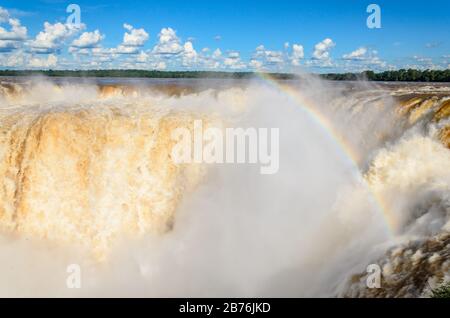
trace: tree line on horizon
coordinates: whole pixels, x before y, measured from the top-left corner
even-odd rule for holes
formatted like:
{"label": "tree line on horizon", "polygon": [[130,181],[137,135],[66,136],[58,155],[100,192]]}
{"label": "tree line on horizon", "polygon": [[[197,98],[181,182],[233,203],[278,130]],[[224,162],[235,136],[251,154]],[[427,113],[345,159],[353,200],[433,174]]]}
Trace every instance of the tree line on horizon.
{"label": "tree line on horizon", "polygon": [[[175,79],[190,78],[239,79],[248,79],[256,77],[258,73],[250,72],[186,71],[167,71],[145,70],[125,70],[117,69],[115,70],[18,70],[0,70],[0,76],[31,76],[42,75],[52,77],[123,77],[128,78],[132,77],[141,78],[171,78]],[[317,75],[327,80],[348,81],[357,80],[380,81],[397,81],[420,82],[450,82],[450,69],[442,70],[429,70],[401,69],[376,73],[373,71],[366,71],[359,73],[337,73],[319,74]],[[286,80],[299,78],[297,75],[290,73],[266,73],[263,75],[279,80]]]}
{"label": "tree line on horizon", "polygon": [[[0,76],[31,76],[42,75],[52,77],[101,77],[148,78],[171,78],[175,79],[190,78],[194,79],[197,78],[230,79],[249,79],[255,77],[257,73],[251,72],[236,72],[214,71],[166,71],[148,70],[118,69],[114,70],[109,70],[27,70],[0,70]],[[285,73],[267,73],[267,75],[276,79],[294,79],[296,75]]]}
{"label": "tree line on horizon", "polygon": [[380,81],[395,81],[418,82],[450,82],[450,69],[442,70],[423,70],[423,71],[415,69],[402,69],[398,70],[387,71],[376,73],[373,71],[366,71],[359,73],[333,73],[320,75],[324,78],[330,80],[357,80]]}

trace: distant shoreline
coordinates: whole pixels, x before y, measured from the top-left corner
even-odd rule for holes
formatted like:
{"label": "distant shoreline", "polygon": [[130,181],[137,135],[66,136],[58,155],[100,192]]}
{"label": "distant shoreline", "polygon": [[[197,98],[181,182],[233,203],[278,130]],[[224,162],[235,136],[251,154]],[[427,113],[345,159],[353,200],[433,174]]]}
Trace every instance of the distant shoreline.
{"label": "distant shoreline", "polygon": [[[37,76],[42,75],[50,77],[64,77],[97,78],[107,77],[110,78],[143,78],[168,79],[250,79],[262,76],[271,78],[275,80],[292,80],[300,78],[298,75],[290,73],[272,73],[209,71],[166,71],[144,70],[123,70],[118,69],[114,70],[0,70],[0,76],[6,76],[10,77],[21,76]],[[371,81],[394,82],[450,82],[450,69],[444,70],[424,70],[424,71],[412,69],[404,70],[405,69],[376,73],[372,71],[366,71],[359,73],[342,73],[312,74],[328,80],[345,81],[366,80]]]}

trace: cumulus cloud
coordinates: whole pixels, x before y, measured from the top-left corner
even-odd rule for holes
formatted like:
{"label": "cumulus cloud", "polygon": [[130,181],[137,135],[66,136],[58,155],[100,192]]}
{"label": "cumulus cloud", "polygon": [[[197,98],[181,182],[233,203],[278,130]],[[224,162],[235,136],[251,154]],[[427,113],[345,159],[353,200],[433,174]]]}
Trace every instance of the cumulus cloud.
{"label": "cumulus cloud", "polygon": [[11,52],[19,48],[20,46],[20,44],[15,41],[6,41],[0,40],[0,53],[6,53]]}
{"label": "cumulus cloud", "polygon": [[346,54],[343,55],[343,59],[348,60],[361,60],[365,58],[368,50],[364,47],[361,47],[350,53]]}
{"label": "cumulus cloud", "polygon": [[284,62],[283,55],[284,54],[280,51],[273,51],[267,50],[266,52],[265,50],[265,55],[266,63],[269,64],[280,64]]}
{"label": "cumulus cloud", "polygon": [[414,68],[423,70],[428,69],[439,69],[440,67],[436,64],[434,63],[432,58],[421,56],[414,55],[413,58],[415,64],[413,65],[407,65],[407,68]]}
{"label": "cumulus cloud", "polygon": [[117,48],[110,49],[110,54],[137,54],[140,52],[140,48],[144,46],[145,42],[149,39],[149,35],[143,28],[137,29],[131,25],[126,23],[122,26],[129,32],[125,32],[122,43],[117,46]]}
{"label": "cumulus cloud", "polygon": [[255,50],[251,60],[249,66],[256,69],[270,68],[270,67],[274,66],[278,68],[282,67],[285,63],[285,54],[281,51],[267,50],[264,45],[259,45]]}
{"label": "cumulus cloud", "polygon": [[104,35],[101,34],[99,30],[95,30],[94,32],[86,32],[82,33],[80,37],[72,42],[71,46],[77,48],[81,49],[84,48],[93,48],[99,45],[100,42],[104,39]]}
{"label": "cumulus cloud", "polygon": [[183,46],[181,45],[181,41],[178,37],[173,29],[169,27],[170,28],[162,28],[158,36],[159,40],[157,44],[152,51],[156,54],[165,55],[175,55],[180,54],[183,50]]}
{"label": "cumulus cloud", "polygon": [[197,54],[197,59],[196,57],[197,65],[198,66],[205,69],[217,69],[221,67],[222,67],[222,63],[224,59],[221,50],[217,47],[210,55],[210,50],[204,50],[199,54]]}
{"label": "cumulus cloud", "polygon": [[0,25],[0,52],[11,52],[21,47],[23,43],[27,38],[27,28],[21,25],[20,21],[17,19],[11,18],[9,12],[5,8],[0,7],[0,24],[8,24],[8,30]]}
{"label": "cumulus cloud", "polygon": [[[166,60],[164,63],[164,68],[167,67],[167,63],[174,65],[180,65],[184,67],[196,67],[208,60],[206,55],[209,50],[203,50],[202,54],[199,54],[195,49],[192,40],[187,40],[184,44],[177,35],[175,30],[169,27],[167,28],[162,28],[158,36],[158,41],[151,52],[155,59],[162,58]],[[163,64],[158,65],[163,67]]]}
{"label": "cumulus cloud", "polygon": [[329,60],[330,58],[330,51],[335,45],[335,43],[329,38],[327,38],[322,41],[316,44],[314,48],[313,57],[314,59],[321,60]]}
{"label": "cumulus cloud", "polygon": [[255,56],[258,57],[262,57],[264,55],[265,49],[264,45],[260,44],[262,45],[257,46],[255,50]]}
{"label": "cumulus cloud", "polygon": [[113,49],[114,53],[121,54],[135,54],[139,53],[139,47],[132,46],[128,46],[120,45],[115,49],[114,50]]}
{"label": "cumulus cloud", "polygon": [[8,20],[10,17],[8,10],[7,10],[0,6],[0,23],[4,23],[8,22]]}
{"label": "cumulus cloud", "polygon": [[298,44],[293,44],[292,47],[292,54],[290,58],[291,60],[291,64],[295,66],[301,65],[300,64],[300,60],[304,58],[304,49],[302,45]]}
{"label": "cumulus cloud", "polygon": [[225,67],[232,69],[242,69],[246,67],[245,62],[244,64],[240,57],[240,53],[236,51],[230,51],[225,59],[223,63]]}
{"label": "cumulus cloud", "polygon": [[342,59],[345,63],[339,66],[345,71],[356,72],[363,71],[369,69],[379,71],[387,68],[388,66],[386,62],[381,59],[378,55],[378,51],[369,49],[365,47],[360,47],[355,50],[342,56]]}
{"label": "cumulus cloud", "polygon": [[150,55],[143,51],[142,50],[136,58],[136,61],[139,63],[145,63],[149,61],[149,59]]}
{"label": "cumulus cloud", "polygon": [[[8,54],[4,54],[0,55],[0,65],[4,67],[12,68],[16,68],[20,67],[24,65],[26,59],[24,53],[21,51],[15,51],[15,52]],[[0,50],[1,52],[1,47]]]}
{"label": "cumulus cloud", "polygon": [[149,38],[149,36],[147,32],[142,28],[138,29],[135,29],[132,25],[126,24],[122,26],[129,31],[124,34],[122,46],[127,47],[142,47]]}
{"label": "cumulus cloud", "polygon": [[213,58],[216,58],[217,59],[221,57],[222,55],[222,53],[220,49],[218,47],[213,53]]}
{"label": "cumulus cloud", "polygon": [[432,63],[432,59],[427,57],[415,56],[412,57],[418,62],[423,63]]}
{"label": "cumulus cloud", "polygon": [[93,56],[101,56],[114,57],[116,56],[115,53],[116,50],[112,48],[108,48],[96,47],[91,50]]}
{"label": "cumulus cloud", "polygon": [[53,53],[59,51],[65,40],[69,39],[77,33],[85,26],[83,24],[81,28],[78,28],[71,24],[63,24],[59,22],[54,24],[48,22],[44,22],[44,30],[39,33],[34,40],[30,41],[29,44],[31,51],[38,53]]}
{"label": "cumulus cloud", "polygon": [[45,58],[39,58],[35,57],[31,58],[28,64],[29,67],[34,68],[38,68],[42,69],[55,67],[57,65],[58,59],[54,54],[50,54]]}
{"label": "cumulus cloud", "polygon": [[127,68],[148,69],[163,70],[167,68],[167,64],[164,61],[158,60],[158,58],[151,54],[151,52],[140,51],[138,55],[129,55],[124,63],[120,64],[120,68]]}
{"label": "cumulus cloud", "polygon": [[264,64],[260,61],[255,59],[251,59],[253,60],[250,60],[249,67],[253,69],[258,70],[262,69],[263,65]]}
{"label": "cumulus cloud", "polygon": [[[269,49],[260,44],[249,58],[242,58],[238,51],[231,50],[224,54],[220,48],[206,48],[196,51],[192,39],[182,40],[174,29],[168,27],[162,28],[158,35],[156,44],[150,49],[143,49],[150,37],[145,28],[136,28],[129,23],[122,24],[125,31],[121,42],[110,48],[102,48],[102,41],[106,36],[99,30],[84,33],[85,24],[81,28],[57,22],[53,24],[45,21],[43,29],[34,38],[28,39],[27,30],[18,19],[13,18],[14,12],[0,7],[0,65],[4,67],[31,67],[35,68],[66,67],[102,67],[107,68],[123,66],[131,68],[176,69],[182,67],[193,69],[244,69],[289,71],[289,68],[302,65],[315,68],[332,67],[341,70],[356,71],[370,69],[379,70],[390,66],[378,56],[378,52],[363,46],[351,51],[335,61],[331,57],[331,50],[336,44],[328,37],[315,45],[310,59],[305,59],[305,49],[301,44],[286,42],[282,43],[279,49]],[[416,57],[410,59],[417,68],[436,68],[436,58]],[[440,55],[439,67],[447,67],[449,57]],[[72,55],[55,57],[61,50],[67,47]],[[48,54],[46,58],[41,58],[35,53]],[[435,43],[429,43],[426,47],[436,47]],[[218,42],[222,37],[218,35],[213,38]]]}
{"label": "cumulus cloud", "polygon": [[157,70],[162,70],[166,69],[167,66],[165,62],[163,61],[159,61],[161,62],[157,62],[153,64],[153,68]]}
{"label": "cumulus cloud", "polygon": [[0,27],[0,40],[18,41],[22,41],[26,40],[27,36],[27,28],[21,25],[20,21],[17,19],[13,19],[9,18],[8,22],[12,30],[8,31],[2,27]]}
{"label": "cumulus cloud", "polygon": [[191,66],[197,62],[197,59],[198,55],[196,51],[193,46],[192,42],[189,41],[185,43],[183,47],[183,60],[182,62],[183,66],[187,67]]}

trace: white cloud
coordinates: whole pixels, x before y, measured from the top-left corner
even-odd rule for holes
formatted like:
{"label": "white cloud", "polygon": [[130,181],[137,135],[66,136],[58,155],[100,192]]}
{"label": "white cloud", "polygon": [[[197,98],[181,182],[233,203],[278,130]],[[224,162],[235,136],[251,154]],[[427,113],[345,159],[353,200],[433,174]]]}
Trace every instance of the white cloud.
{"label": "white cloud", "polygon": [[378,66],[382,68],[386,67],[387,66],[386,62],[382,60],[377,56],[372,56],[368,58],[366,62],[367,65]]}
{"label": "white cloud", "polygon": [[225,67],[227,67],[231,69],[242,69],[246,67],[245,63],[241,60],[240,55],[240,53],[236,51],[232,51],[230,52],[229,52],[227,57],[225,58],[223,63]]}
{"label": "white cloud", "polygon": [[184,67],[194,67],[207,60],[205,55],[210,49],[204,49],[200,55],[195,49],[192,41],[188,40],[183,44],[180,38],[177,36],[176,31],[169,27],[167,28],[162,28],[158,36],[159,40],[152,50],[152,54],[155,59],[163,58],[166,59],[165,66],[166,68],[167,66],[166,62],[172,65],[180,65]]}
{"label": "white cloud", "polygon": [[17,19],[9,19],[8,22],[12,30],[8,31],[2,27],[0,27],[0,40],[21,41],[22,41],[26,40],[27,36],[27,28],[21,25],[20,21]]}
{"label": "white cloud", "polygon": [[104,35],[101,34],[99,30],[95,30],[94,32],[85,32],[77,39],[72,42],[71,46],[77,48],[92,48],[98,46],[100,42],[104,39]]}
{"label": "white cloud", "polygon": [[153,68],[158,70],[162,70],[166,69],[167,66],[165,62],[163,61],[159,61],[161,62],[158,62],[154,64],[153,63]]}
{"label": "white cloud", "polygon": [[159,37],[159,41],[152,51],[156,54],[165,55],[174,55],[179,54],[183,51],[183,47],[180,40],[176,34],[176,32],[171,28],[163,28],[160,32],[158,36]]}
{"label": "white cloud", "polygon": [[[104,48],[98,47],[100,43],[105,37],[101,34],[99,30],[92,32],[86,32],[81,35],[79,39],[75,40],[71,45],[75,48],[92,48],[92,56],[100,56],[103,62],[109,62],[119,56],[117,55],[132,55],[140,53],[140,49],[145,43],[149,37],[148,33],[143,28],[135,29],[132,25],[124,23],[123,27],[129,32],[125,32],[122,43],[115,48]],[[70,51],[78,53],[81,51],[73,50]],[[140,59],[142,59],[141,55]]]}
{"label": "white cloud", "polygon": [[293,44],[292,47],[292,54],[290,58],[291,60],[291,64],[295,66],[299,66],[300,64],[300,60],[304,58],[304,49],[302,45],[298,44]]}
{"label": "white cloud", "polygon": [[6,67],[15,68],[23,66],[25,63],[25,56],[22,51],[15,51],[15,52],[8,54],[4,54],[0,55],[0,65],[4,67]]}
{"label": "white cloud", "polygon": [[44,31],[39,32],[35,39],[29,42],[29,46],[33,52],[42,53],[50,53],[58,51],[64,43],[64,41],[68,39],[85,27],[83,24],[80,29],[76,27],[71,24],[65,24],[59,23],[52,24],[48,22],[44,22]]}
{"label": "white cloud", "polygon": [[283,53],[280,51],[274,51],[266,50],[265,53],[265,60],[267,64],[280,64],[284,62]]}
{"label": "white cloud", "polygon": [[295,59],[300,59],[304,58],[304,49],[302,45],[297,44],[293,44],[292,49],[293,50],[292,57]]}
{"label": "white cloud", "polygon": [[0,23],[7,23],[10,17],[8,10],[7,10],[0,6]]}
{"label": "white cloud", "polygon": [[208,69],[217,69],[221,67],[224,60],[221,50],[217,48],[210,54],[209,55],[210,50],[204,50],[199,54],[197,54],[196,63],[197,66],[201,68]]}
{"label": "white cloud", "polygon": [[[116,48],[109,48],[95,47],[93,48],[88,50],[90,55],[90,58],[89,56],[91,62],[93,61],[97,63],[101,63],[104,64],[113,62],[113,61],[119,57],[118,53]],[[86,50],[84,49],[77,51],[77,54],[80,54],[80,51]]]}
{"label": "white cloud", "polygon": [[255,57],[263,57],[264,55],[265,49],[264,45],[260,45],[256,47],[255,52]]}
{"label": "white cloud", "polygon": [[408,65],[407,64],[406,68],[415,68],[423,70],[428,69],[437,69],[440,67],[434,63],[432,58],[420,56],[415,55],[414,57],[413,55],[414,63],[415,63],[414,66]]}
{"label": "white cloud", "polygon": [[[332,60],[331,51],[336,44],[328,37],[314,46],[311,59],[305,59],[305,48],[300,44],[285,42],[281,44],[280,48],[273,50],[268,49],[263,45],[259,45],[248,59],[244,59],[238,51],[228,51],[225,55],[220,48],[206,48],[196,51],[192,39],[182,40],[171,27],[162,28],[158,35],[157,42],[151,50],[143,49],[150,36],[143,28],[135,28],[130,24],[122,24],[125,30],[122,41],[116,46],[111,48],[103,48],[101,43],[105,36],[100,30],[89,32],[84,32],[72,25],[45,22],[43,30],[37,34],[35,38],[28,39],[27,28],[17,19],[11,17],[14,13],[0,7],[0,66],[5,67],[30,67],[35,68],[68,67],[96,67],[111,68],[123,65],[129,68],[137,67],[159,69],[175,69],[182,67],[197,69],[243,69],[250,68],[260,70],[288,70],[288,67],[303,65],[315,68],[332,67],[338,70],[346,70],[353,71],[369,69],[378,70],[385,69],[390,66],[378,56],[378,52],[366,47],[360,47],[346,54],[342,55],[342,59]],[[450,55],[433,58],[414,56],[410,61],[419,68],[447,67]],[[61,49],[67,47],[72,55],[55,56]],[[49,55],[45,57],[41,57],[33,53],[44,53]],[[214,39],[218,41],[222,38],[218,34]],[[81,29],[86,28],[83,24]]]}
{"label": "white cloud", "polygon": [[9,31],[5,28],[0,26],[0,52],[11,52],[21,47],[23,43],[27,38],[27,28],[21,25],[20,21],[17,19],[11,18],[9,12],[5,8],[0,7],[0,24],[6,23],[9,24]]}
{"label": "white cloud", "polygon": [[229,52],[228,57],[232,59],[236,59],[240,58],[240,53],[235,51],[231,51],[233,52]]}
{"label": "white cloud", "polygon": [[361,60],[366,58],[367,48],[363,47],[361,47],[350,53],[346,54],[343,55],[343,59],[348,60]]}
{"label": "white cloud", "polygon": [[378,55],[378,51],[374,50],[370,50],[365,47],[359,47],[359,48],[349,53],[342,56],[342,60],[343,58],[345,64],[339,65],[343,70],[353,72],[363,71],[369,69],[380,71],[386,69],[388,66],[386,62],[380,59]]}
{"label": "white cloud", "polygon": [[135,54],[139,53],[139,47],[133,46],[129,46],[119,45],[115,50],[114,48],[112,52],[119,54]]}
{"label": "white cloud", "polygon": [[197,57],[197,53],[194,48],[192,42],[186,42],[184,45],[184,55],[189,58],[193,59],[193,58]]}
{"label": "white cloud", "polygon": [[217,59],[221,57],[222,55],[222,53],[220,49],[218,47],[213,53],[213,58]]}
{"label": "white cloud", "polygon": [[427,64],[432,63],[432,59],[427,57],[415,56],[412,57],[418,62]]}
{"label": "white cloud", "polygon": [[29,67],[34,68],[41,68],[39,69],[51,68],[57,65],[58,59],[54,54],[51,54],[46,57],[48,58],[37,58],[35,57],[31,58],[28,64]]}
{"label": "white cloud", "polygon": [[11,52],[19,48],[20,47],[20,43],[16,41],[6,41],[0,40],[0,53],[7,52],[5,53]]}
{"label": "white cloud", "polygon": [[214,40],[219,41],[221,40],[221,36],[220,35],[216,35],[214,38]]}
{"label": "white cloud", "polygon": [[330,59],[330,55],[329,51],[335,46],[335,43],[329,38],[327,38],[322,41],[316,44],[314,48],[313,57],[314,59],[321,60],[328,60]]}
{"label": "white cloud", "polygon": [[91,53],[92,51],[92,55],[97,56],[112,56],[114,55],[116,50],[114,49],[98,47],[94,47],[96,48],[92,48]]}
{"label": "white cloud", "polygon": [[139,55],[138,55],[136,59],[138,63],[146,63],[149,59],[150,55],[144,52],[142,50]]}
{"label": "white cloud", "polygon": [[124,34],[122,46],[127,47],[142,47],[149,38],[149,36],[147,32],[142,28],[138,29],[136,29],[132,26],[128,24],[124,24],[123,26],[126,30],[130,31]]}
{"label": "white cloud", "polygon": [[183,59],[182,64],[183,62],[183,66],[191,66],[197,62],[197,57],[198,55],[196,51],[193,46],[192,42],[189,42],[189,41],[184,44]]}
{"label": "white cloud", "polygon": [[258,60],[252,59],[249,64],[249,67],[253,69],[259,70],[262,69],[263,65],[263,63],[262,62]]}
{"label": "white cloud", "polygon": [[442,43],[440,42],[429,42],[431,43],[426,43],[425,46],[427,48],[436,48],[440,46],[441,46]]}
{"label": "white cloud", "polygon": [[274,66],[278,68],[282,67],[285,63],[285,58],[286,58],[285,54],[281,51],[267,50],[264,45],[259,45],[255,50],[249,65],[255,67],[259,69],[264,68],[269,68]]}

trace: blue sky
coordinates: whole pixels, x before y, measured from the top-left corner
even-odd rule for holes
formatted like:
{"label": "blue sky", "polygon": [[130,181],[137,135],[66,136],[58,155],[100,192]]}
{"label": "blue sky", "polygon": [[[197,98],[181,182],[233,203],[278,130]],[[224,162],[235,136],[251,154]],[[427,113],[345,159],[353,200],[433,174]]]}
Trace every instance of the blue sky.
{"label": "blue sky", "polygon": [[[449,69],[450,59],[450,0],[413,1],[393,0],[388,1],[340,0],[304,1],[264,1],[231,0],[225,1],[166,1],[74,0],[70,1],[54,0],[28,1],[0,0],[0,67],[9,69],[52,68],[58,69],[105,68],[133,68],[179,70],[189,69],[293,71],[300,68],[315,72],[381,70],[407,67]],[[369,29],[366,24],[367,16],[366,7],[372,3],[379,5],[381,12],[381,28]],[[81,12],[81,27],[75,28],[66,24],[67,17],[66,8],[71,2],[79,5]]]}

